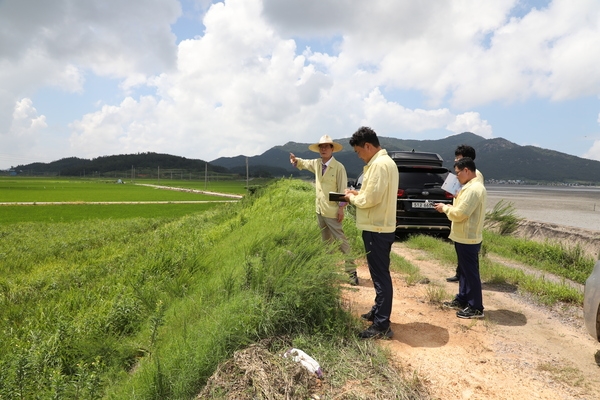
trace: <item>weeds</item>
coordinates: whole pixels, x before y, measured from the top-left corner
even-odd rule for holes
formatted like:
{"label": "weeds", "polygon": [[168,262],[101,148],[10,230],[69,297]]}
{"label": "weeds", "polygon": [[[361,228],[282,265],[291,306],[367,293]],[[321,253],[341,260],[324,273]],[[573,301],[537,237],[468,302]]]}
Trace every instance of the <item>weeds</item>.
{"label": "weeds", "polygon": [[448,293],[442,286],[434,284],[429,284],[426,288],[426,297],[428,301],[433,304],[441,305],[443,301],[450,297]]}
{"label": "weeds", "polygon": [[585,379],[580,376],[580,371],[576,368],[569,366],[562,365],[558,365],[553,363],[540,363],[537,368],[540,371],[546,372],[551,375],[552,379],[571,386],[580,387],[584,386]]}
{"label": "weeds", "polygon": [[519,222],[523,219],[516,216],[516,212],[513,203],[502,200],[495,204],[492,210],[486,213],[485,218],[485,223],[487,227],[497,227],[498,231],[500,235],[508,235],[513,233],[517,229]]}
{"label": "weeds", "polygon": [[583,284],[593,269],[595,262],[594,257],[587,256],[580,246],[569,247],[559,243],[529,241],[525,239],[499,235],[485,230],[484,235],[484,242],[489,250],[502,256],[520,261],[544,271],[552,273],[574,281]]}

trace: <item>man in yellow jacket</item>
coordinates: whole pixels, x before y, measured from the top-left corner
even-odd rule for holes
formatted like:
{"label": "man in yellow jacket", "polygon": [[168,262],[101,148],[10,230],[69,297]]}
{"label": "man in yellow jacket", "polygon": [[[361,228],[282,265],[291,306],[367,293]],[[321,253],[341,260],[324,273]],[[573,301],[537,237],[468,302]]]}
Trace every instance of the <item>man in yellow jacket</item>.
{"label": "man in yellow jacket", "polygon": [[481,281],[479,270],[479,253],[481,248],[483,227],[485,216],[487,193],[484,185],[477,177],[477,171],[474,161],[468,157],[463,157],[455,162],[454,167],[456,175],[462,187],[454,200],[454,205],[435,203],[436,210],[446,214],[452,223],[449,238],[454,241],[458,260],[459,276],[459,292],[451,302],[445,302],[444,305],[451,308],[458,309],[457,317],[469,319],[484,318]]}
{"label": "man in yellow jacket", "polygon": [[344,218],[344,209],[347,204],[345,201],[340,203],[329,201],[329,192],[343,193],[347,187],[347,174],[344,166],[333,157],[333,153],[342,150],[343,146],[334,142],[330,136],[325,135],[320,138],[319,142],[308,146],[309,150],[320,154],[320,158],[307,160],[297,157],[290,152],[290,162],[297,168],[307,170],[315,174],[316,199],[315,201],[318,224],[321,230],[321,235],[324,242],[330,243],[336,240],[340,242],[340,249],[346,258],[345,269],[349,276],[350,284],[355,286],[359,284],[356,270],[356,266],[351,256],[351,249],[342,228],[342,222]]}
{"label": "man in yellow jacket", "polygon": [[359,158],[363,160],[366,164],[363,170],[363,180],[360,191],[352,190],[346,190],[346,199],[356,207],[356,224],[362,233],[369,270],[376,293],[375,303],[370,311],[360,317],[372,322],[371,326],[359,334],[360,338],[392,337],[393,333],[390,327],[390,318],[392,309],[393,289],[390,271],[390,254],[392,245],[395,239],[397,197],[399,178],[398,168],[385,149],[381,148],[377,135],[371,128],[361,127],[351,136],[350,143]]}
{"label": "man in yellow jacket", "polygon": [[[455,149],[455,157],[454,161],[458,161],[460,159],[464,157],[468,157],[475,161],[476,157],[476,153],[474,148],[468,145],[462,144]],[[460,272],[457,264],[455,275],[445,279],[449,282],[458,282],[460,277],[459,276]],[[476,175],[477,175],[475,179],[480,181],[484,185],[484,177],[479,170],[476,170]]]}

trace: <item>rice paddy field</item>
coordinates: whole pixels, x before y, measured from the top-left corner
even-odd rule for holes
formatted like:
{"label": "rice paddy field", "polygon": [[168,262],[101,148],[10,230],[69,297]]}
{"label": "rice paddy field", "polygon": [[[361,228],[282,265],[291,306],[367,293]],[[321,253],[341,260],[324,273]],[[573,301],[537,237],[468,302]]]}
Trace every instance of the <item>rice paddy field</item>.
{"label": "rice paddy field", "polygon": [[[63,222],[92,219],[149,217],[178,217],[192,213],[204,211],[226,201],[238,201],[231,198],[200,193],[198,191],[216,192],[243,196],[247,191],[246,181],[237,180],[211,182],[184,180],[138,180],[134,182],[102,179],[18,177],[0,177],[0,223],[35,222]],[[190,191],[167,190],[163,187],[186,188]]]}

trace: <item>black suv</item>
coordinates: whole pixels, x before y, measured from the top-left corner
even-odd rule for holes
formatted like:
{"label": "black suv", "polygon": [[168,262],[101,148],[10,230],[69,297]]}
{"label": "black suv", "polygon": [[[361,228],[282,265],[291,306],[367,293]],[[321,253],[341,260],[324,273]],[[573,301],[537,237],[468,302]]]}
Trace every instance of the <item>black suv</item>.
{"label": "black suv", "polygon": [[[441,188],[449,172],[447,168],[443,167],[443,158],[437,153],[418,152],[412,151],[390,151],[389,155],[397,163],[399,174],[399,182],[397,200],[396,235],[401,236],[411,233],[425,233],[434,234],[444,237],[449,236],[451,223],[445,214],[437,212],[433,207],[433,203],[441,203],[452,204],[452,195]],[[356,181],[355,187],[359,188],[362,182],[362,174]]]}

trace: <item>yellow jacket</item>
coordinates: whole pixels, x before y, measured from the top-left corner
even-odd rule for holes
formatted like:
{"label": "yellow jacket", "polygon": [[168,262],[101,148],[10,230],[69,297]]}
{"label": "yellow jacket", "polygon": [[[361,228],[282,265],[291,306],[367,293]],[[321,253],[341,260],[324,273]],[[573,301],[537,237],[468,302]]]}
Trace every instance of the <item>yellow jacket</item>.
{"label": "yellow jacket", "polygon": [[331,218],[337,218],[338,206],[338,202],[329,202],[329,192],[334,192],[343,193],[347,186],[347,174],[344,166],[332,156],[324,175],[321,174],[322,166],[321,158],[308,160],[299,158],[295,158],[297,162],[296,167],[299,169],[304,169],[309,171],[315,173],[316,201],[315,199],[316,212],[324,217]]}
{"label": "yellow jacket", "polygon": [[388,233],[395,232],[396,228],[396,218],[397,198],[399,179],[398,169],[395,162],[389,157],[386,149],[381,149],[373,156],[367,165],[363,168],[363,180],[361,188],[358,194],[349,196],[350,203],[356,206],[356,223],[358,228],[366,231]]}
{"label": "yellow jacket", "polygon": [[474,178],[464,185],[456,197],[452,206],[448,205],[443,205],[443,211],[447,215],[449,220],[452,221],[451,230],[449,237],[453,241],[464,244],[476,244],[482,242],[482,233],[485,216],[487,193],[484,185],[479,179]]}
{"label": "yellow jacket", "polygon": [[482,173],[477,169],[476,170],[476,178],[474,178],[480,182],[480,183],[484,184],[484,177]]}

